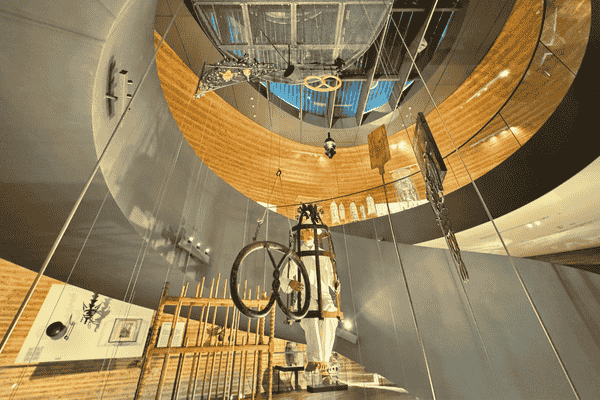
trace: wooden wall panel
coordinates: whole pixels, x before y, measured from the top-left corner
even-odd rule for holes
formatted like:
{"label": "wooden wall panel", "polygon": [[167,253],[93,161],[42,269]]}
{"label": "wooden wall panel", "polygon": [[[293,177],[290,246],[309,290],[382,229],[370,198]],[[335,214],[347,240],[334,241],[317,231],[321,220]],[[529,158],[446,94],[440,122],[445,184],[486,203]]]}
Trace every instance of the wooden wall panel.
{"label": "wooden wall panel", "polygon": [[[42,277],[37,290],[34,294],[17,327],[0,358],[0,399],[30,400],[35,399],[65,399],[82,400],[103,398],[109,400],[124,400],[133,398],[140,372],[139,358],[107,360],[90,360],[66,362],[23,364],[13,364],[28,333],[52,285],[62,283],[49,277]],[[4,260],[0,259],[0,300],[3,305],[0,316],[0,334],[4,335],[16,311],[35,277],[36,273]],[[364,368],[348,359],[340,356],[341,363],[348,372],[348,378],[353,382],[363,381],[372,382],[372,375],[367,373]],[[163,360],[155,357],[152,372],[144,389],[142,398],[153,399]],[[167,378],[163,393],[169,399],[178,362],[178,356],[173,356],[167,371]],[[275,339],[275,365],[285,365],[284,353],[286,340]],[[182,391],[186,393],[193,359],[188,355],[183,367]],[[191,320],[187,336],[195,338],[197,330],[200,325],[198,321]],[[218,385],[214,384],[213,393],[223,393],[224,379]],[[203,373],[206,360],[205,355],[200,364],[200,372]],[[172,321],[172,315],[164,314],[162,321]],[[305,344],[297,344],[298,351],[305,351]],[[239,382],[238,370],[236,369],[233,382]],[[265,354],[262,365],[266,368],[267,359]],[[222,377],[226,367],[223,363],[221,370]],[[185,307],[180,315],[188,315]],[[254,340],[254,334],[250,333],[250,340]],[[215,378],[219,368],[215,367]],[[214,327],[209,323],[209,330]],[[202,388],[202,379],[199,384]]]}

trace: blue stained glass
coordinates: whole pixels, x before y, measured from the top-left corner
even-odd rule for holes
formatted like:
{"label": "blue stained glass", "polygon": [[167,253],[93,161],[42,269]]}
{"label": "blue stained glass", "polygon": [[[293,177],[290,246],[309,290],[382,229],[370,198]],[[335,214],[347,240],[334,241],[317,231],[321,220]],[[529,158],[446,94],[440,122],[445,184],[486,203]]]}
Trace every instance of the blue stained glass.
{"label": "blue stained glass", "polygon": [[334,116],[342,118],[355,116],[357,110],[359,97],[363,82],[357,81],[347,81],[349,82],[344,82],[341,88],[337,93],[335,105]]}
{"label": "blue stained glass", "polygon": [[215,32],[218,32],[217,25],[216,27],[216,22],[214,14],[212,14],[211,17],[211,19],[214,29]]}
{"label": "blue stained glass", "polygon": [[272,82],[270,85],[271,94],[272,94],[278,97],[298,110],[300,107],[300,85],[292,85],[281,83],[276,83]]}
{"label": "blue stained glass", "polygon": [[395,82],[393,81],[380,81],[375,88],[371,89],[365,110],[365,113],[373,110],[383,105],[388,102],[392,91],[393,86]]}

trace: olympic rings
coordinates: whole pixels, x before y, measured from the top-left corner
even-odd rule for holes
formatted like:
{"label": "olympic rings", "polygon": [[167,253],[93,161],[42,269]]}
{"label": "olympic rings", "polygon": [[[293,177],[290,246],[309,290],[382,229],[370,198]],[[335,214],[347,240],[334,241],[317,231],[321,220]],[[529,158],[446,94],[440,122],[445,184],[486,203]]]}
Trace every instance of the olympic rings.
{"label": "olympic rings", "polygon": [[[342,81],[339,77],[332,75],[328,75],[323,77],[313,76],[309,76],[304,79],[304,86],[312,90],[320,92],[328,92],[336,90],[341,87]],[[310,85],[308,81],[311,80],[314,82],[314,79],[318,79],[320,82],[319,86],[315,87]],[[335,86],[330,86],[326,81],[328,78],[332,78],[336,80]]]}
{"label": "olympic rings", "polygon": [[[300,258],[292,249],[275,242],[265,241],[251,243],[245,247],[240,251],[233,264],[230,276],[230,291],[232,299],[238,310],[250,318],[262,318],[266,316],[272,308],[276,302],[284,313],[292,320],[299,320],[305,317],[308,311],[310,305],[311,291],[308,272]],[[260,249],[265,249],[270,259],[274,269],[273,273],[272,292],[269,297],[269,301],[265,308],[257,310],[253,310],[245,304],[238,292],[239,288],[240,269],[243,261],[249,254]],[[279,295],[280,283],[279,279],[281,270],[287,262],[292,262],[299,268],[302,279],[305,283],[304,287],[305,297],[303,304],[299,304],[301,310],[295,311],[289,310]],[[283,257],[278,263],[275,259],[271,250],[277,251],[283,253]]]}

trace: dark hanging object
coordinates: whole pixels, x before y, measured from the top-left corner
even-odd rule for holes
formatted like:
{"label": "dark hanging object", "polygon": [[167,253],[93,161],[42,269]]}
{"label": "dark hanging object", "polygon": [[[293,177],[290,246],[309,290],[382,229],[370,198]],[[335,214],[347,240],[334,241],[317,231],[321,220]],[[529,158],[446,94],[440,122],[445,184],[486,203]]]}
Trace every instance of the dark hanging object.
{"label": "dark hanging object", "polygon": [[329,132],[328,136],[324,143],[325,154],[327,155],[329,159],[333,158],[333,157],[336,153],[335,148],[336,150],[336,145],[335,141],[331,137]]}

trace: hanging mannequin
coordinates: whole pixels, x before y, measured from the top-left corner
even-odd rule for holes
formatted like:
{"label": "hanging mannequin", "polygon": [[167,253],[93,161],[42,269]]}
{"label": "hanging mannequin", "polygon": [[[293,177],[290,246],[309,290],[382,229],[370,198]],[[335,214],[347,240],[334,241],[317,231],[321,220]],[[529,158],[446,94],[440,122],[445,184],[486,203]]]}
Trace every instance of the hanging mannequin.
{"label": "hanging mannequin", "polygon": [[[308,363],[305,370],[310,373],[316,369],[325,373],[328,369],[338,323],[338,318],[326,318],[322,320],[317,318],[303,318],[300,323],[304,331],[307,345],[307,359]],[[322,307],[323,311],[336,311],[337,309],[331,297],[329,289],[335,290],[335,278],[332,265],[329,257],[319,256],[321,283]],[[311,300],[309,310],[318,310],[318,293],[315,256],[303,256],[302,260],[308,273],[311,287]],[[288,294],[293,290],[299,292],[303,290],[303,285],[297,281],[297,273],[296,268],[289,269],[289,264],[284,269],[281,275],[281,289]],[[315,244],[313,232],[303,229],[301,238],[302,242],[301,251],[309,251],[314,249]]]}

